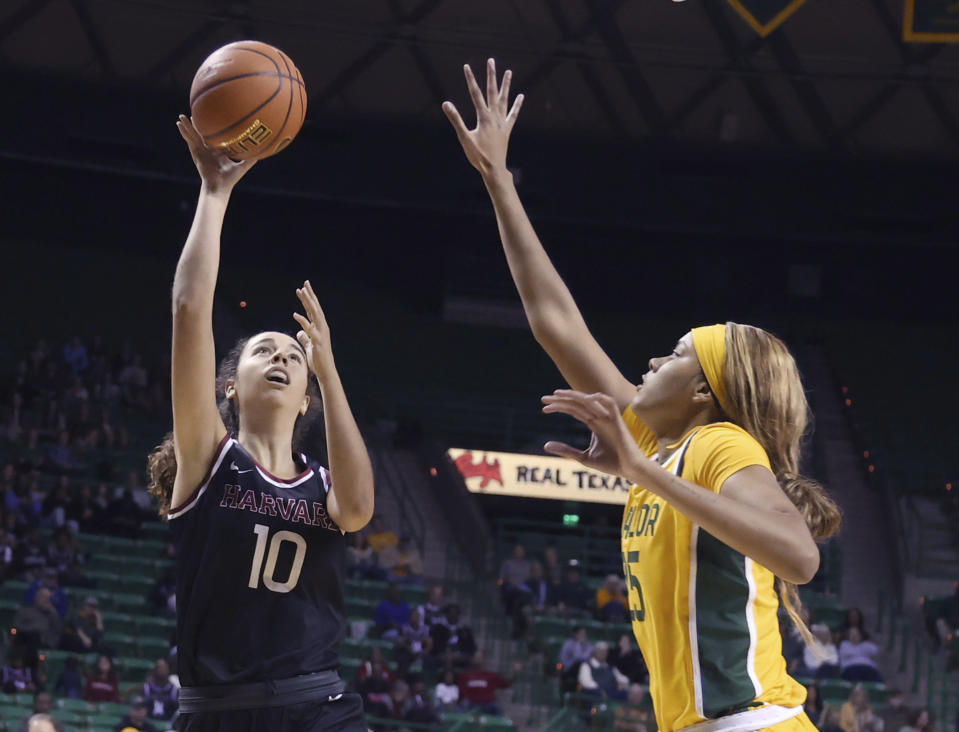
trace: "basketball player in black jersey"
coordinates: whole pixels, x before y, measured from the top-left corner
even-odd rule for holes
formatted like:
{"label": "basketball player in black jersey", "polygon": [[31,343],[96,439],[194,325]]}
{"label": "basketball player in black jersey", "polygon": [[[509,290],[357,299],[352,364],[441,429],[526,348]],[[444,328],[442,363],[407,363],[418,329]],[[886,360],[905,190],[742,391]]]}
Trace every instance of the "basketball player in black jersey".
{"label": "basketball player in black jersey", "polygon": [[[346,531],[361,530],[373,514],[372,466],[337,374],[324,315],[308,280],[297,292],[306,314],[293,314],[301,329],[295,338],[280,332],[262,332],[240,342],[216,371],[211,314],[218,267],[220,230],[232,189],[253,163],[236,163],[206,148],[189,119],[182,115],[177,123],[203,181],[194,220],[174,277],[172,361],[173,433],[150,457],[151,487],[168,519],[177,550],[177,627],[181,717],[177,728],[184,732],[311,732],[367,729],[359,696],[345,693],[339,676],[337,647],[344,631],[343,573]],[[293,451],[296,438],[321,397],[325,420],[329,471]]]}

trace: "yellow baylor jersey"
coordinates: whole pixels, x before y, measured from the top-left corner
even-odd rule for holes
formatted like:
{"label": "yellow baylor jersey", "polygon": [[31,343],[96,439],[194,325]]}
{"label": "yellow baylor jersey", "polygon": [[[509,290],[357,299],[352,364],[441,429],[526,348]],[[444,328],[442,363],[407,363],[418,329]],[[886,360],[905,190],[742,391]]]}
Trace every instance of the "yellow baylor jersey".
{"label": "yellow baylor jersey", "polygon": [[[765,728],[800,715],[806,693],[804,687],[787,675],[778,620],[779,603],[772,572],[708,534],[655,494],[635,484],[631,489],[622,524],[622,555],[627,582],[633,631],[649,669],[651,695],[660,732],[693,727],[690,732]],[[717,494],[727,477],[750,465],[769,466],[767,455],[757,441],[738,426],[725,422],[696,428],[686,435],[662,467]],[[628,407],[623,417],[641,449],[651,458],[657,453],[657,442],[649,429]]]}

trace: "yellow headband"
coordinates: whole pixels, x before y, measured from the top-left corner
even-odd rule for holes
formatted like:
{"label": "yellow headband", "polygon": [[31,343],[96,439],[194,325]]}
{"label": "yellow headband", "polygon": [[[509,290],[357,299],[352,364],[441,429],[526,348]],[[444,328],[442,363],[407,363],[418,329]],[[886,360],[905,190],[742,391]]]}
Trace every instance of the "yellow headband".
{"label": "yellow headband", "polygon": [[726,412],[726,392],[723,367],[726,350],[726,326],[722,324],[692,328],[693,345],[708,383],[720,406]]}

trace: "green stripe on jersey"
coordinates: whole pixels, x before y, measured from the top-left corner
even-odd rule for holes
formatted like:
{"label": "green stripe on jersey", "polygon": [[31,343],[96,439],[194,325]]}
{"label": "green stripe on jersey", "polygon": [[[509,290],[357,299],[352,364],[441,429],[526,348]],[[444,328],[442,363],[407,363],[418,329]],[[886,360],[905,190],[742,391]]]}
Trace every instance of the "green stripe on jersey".
{"label": "green stripe on jersey", "polygon": [[695,606],[696,610],[696,629],[704,716],[711,719],[745,709],[753,702],[756,691],[747,671],[747,659],[750,643],[750,638],[746,615],[749,588],[745,574],[745,557],[700,528],[698,532]]}

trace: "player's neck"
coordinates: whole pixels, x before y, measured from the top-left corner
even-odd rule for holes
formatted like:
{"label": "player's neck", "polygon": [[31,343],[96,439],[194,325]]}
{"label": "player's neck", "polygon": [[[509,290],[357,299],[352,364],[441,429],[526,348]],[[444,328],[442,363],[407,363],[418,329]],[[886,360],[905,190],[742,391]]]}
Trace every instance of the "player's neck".
{"label": "player's neck", "polygon": [[295,478],[299,473],[292,454],[292,428],[288,431],[261,431],[254,429],[249,429],[241,425],[238,437],[238,441],[256,460],[265,470],[281,479],[288,479]]}
{"label": "player's neck", "polygon": [[701,412],[689,419],[663,425],[661,430],[653,429],[657,437],[659,462],[664,462],[679,447],[679,443],[694,429],[710,423],[709,413]]}

